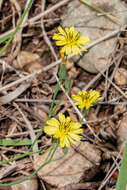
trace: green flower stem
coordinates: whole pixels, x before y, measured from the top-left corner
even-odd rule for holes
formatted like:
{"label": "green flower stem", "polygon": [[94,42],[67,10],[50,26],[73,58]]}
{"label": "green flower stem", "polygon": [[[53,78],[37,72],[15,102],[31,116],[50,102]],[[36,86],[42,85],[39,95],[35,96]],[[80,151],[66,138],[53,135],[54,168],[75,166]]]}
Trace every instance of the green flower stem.
{"label": "green flower stem", "polygon": [[81,123],[82,123],[85,117],[87,111],[88,110],[84,108],[82,114],[82,118],[80,122]]}

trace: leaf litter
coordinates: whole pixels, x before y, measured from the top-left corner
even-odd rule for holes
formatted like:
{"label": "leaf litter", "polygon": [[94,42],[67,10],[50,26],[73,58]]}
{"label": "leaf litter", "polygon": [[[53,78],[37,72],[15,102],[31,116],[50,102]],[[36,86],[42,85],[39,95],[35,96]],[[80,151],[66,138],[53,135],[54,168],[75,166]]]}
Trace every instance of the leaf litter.
{"label": "leaf litter", "polygon": [[[51,163],[38,172],[34,180],[33,190],[46,188],[47,189],[65,188],[72,189],[106,189],[115,188],[116,180],[114,173],[118,173],[120,160],[119,152],[125,143],[126,136],[124,130],[126,130],[126,98],[106,79],[108,78],[126,94],[126,87],[127,83],[125,74],[127,67],[126,49],[127,27],[125,26],[121,32],[116,38],[116,48],[111,57],[109,66],[105,69],[106,77],[101,74],[92,74],[80,68],[71,57],[66,67],[68,75],[72,78],[71,87],[69,90],[69,95],[80,90],[92,88],[100,91],[104,98],[103,101],[94,106],[87,114],[86,120],[100,140],[96,139],[84,122],[84,131],[82,141],[79,149],[71,148],[69,154],[61,160]],[[30,74],[39,70],[39,72],[28,79],[15,84],[9,87],[4,90],[0,91],[0,138],[21,141],[33,140],[42,127],[47,117],[55,88],[56,84],[56,79],[54,79],[54,73],[58,71],[58,66],[52,66],[50,69],[44,70],[48,65],[56,61],[42,34],[41,22],[38,20],[23,29],[21,38],[22,42],[19,50],[13,49],[14,42],[9,46],[0,59],[0,73],[1,81],[0,88],[25,77]],[[11,182],[29,175],[35,169],[40,166],[44,160],[47,152],[39,155],[33,156],[29,156],[11,163],[7,163],[6,166],[1,165],[1,171],[5,170],[1,175],[0,183],[4,183]],[[2,34],[12,29],[17,22],[19,15],[14,4],[8,1],[2,3],[0,19],[1,24],[0,33]],[[53,48],[55,44],[52,40],[52,36],[61,22],[61,16],[66,10],[69,1],[47,14],[43,17],[43,21],[46,33],[51,41]],[[58,100],[62,99],[61,103],[55,102],[56,108],[53,113],[53,117],[60,111],[70,116],[74,121],[78,121],[79,117],[65,96],[63,100],[62,90],[60,90],[57,99]],[[5,146],[0,146],[0,161],[3,161],[14,158],[27,151],[29,146]],[[39,139],[41,140],[38,144],[38,150],[45,150],[50,147],[52,143],[52,139],[47,136],[43,133]],[[36,0],[29,14],[29,18],[34,17],[41,13],[41,1]],[[55,1],[47,1],[44,9],[48,10],[60,2],[57,0]],[[25,0],[20,0],[19,5],[23,13],[25,5]],[[56,155],[57,159],[61,154],[59,149]],[[32,186],[29,179],[27,189]],[[58,49],[54,48],[58,56],[59,54]],[[119,73],[122,78],[123,82],[119,79]],[[28,120],[30,125],[33,128],[28,128]],[[22,189],[26,189],[22,184]],[[8,190],[13,190],[11,186]],[[3,60],[5,64],[3,68]],[[112,72],[116,69],[115,73]]]}

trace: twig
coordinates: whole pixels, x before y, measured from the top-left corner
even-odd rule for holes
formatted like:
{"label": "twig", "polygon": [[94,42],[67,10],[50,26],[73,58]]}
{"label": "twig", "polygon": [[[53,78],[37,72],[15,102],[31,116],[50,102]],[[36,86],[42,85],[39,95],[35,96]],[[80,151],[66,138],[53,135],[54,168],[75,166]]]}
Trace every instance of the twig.
{"label": "twig", "polygon": [[[24,99],[22,98],[18,98],[13,101],[18,102],[23,102],[38,103],[47,103],[49,104],[54,100],[50,99],[26,99],[28,98]],[[127,105],[127,102],[116,102],[117,99],[114,99],[110,101],[106,101],[104,102],[100,101],[94,104],[97,105],[99,104],[104,105]],[[54,103],[59,103],[60,100],[55,100]],[[71,102],[67,101],[65,102],[69,103]],[[75,102],[74,100],[73,103]]]}
{"label": "twig", "polygon": [[[44,39],[46,43],[50,49],[50,50],[54,57],[57,62],[58,58],[51,43],[49,39],[45,30],[43,19],[43,16],[41,19],[41,26]],[[42,8],[42,12],[44,12],[45,8],[46,0],[41,0]]]}
{"label": "twig", "polygon": [[[17,137],[21,136],[19,137],[27,135],[30,133],[27,131],[25,132],[21,132],[17,133],[19,132],[11,134],[4,136],[7,138]],[[37,133],[41,130],[39,129],[33,131],[35,132],[33,133]]]}
{"label": "twig", "polygon": [[[20,113],[22,116],[24,120],[29,131],[32,143],[35,141],[36,137],[35,133],[34,132],[33,128],[30,122],[26,117],[22,111],[16,103],[14,103],[14,105]],[[38,151],[38,146],[37,141],[36,143],[33,147],[33,152],[34,152]],[[36,155],[35,153],[34,158],[36,158],[37,154]]]}
{"label": "twig", "polygon": [[[119,58],[115,67],[115,69],[114,69],[110,78],[111,81],[113,81],[114,76],[120,64],[121,58],[122,60],[122,55],[119,55]],[[107,92],[111,85],[111,83],[108,83],[106,89],[102,95],[103,98],[101,99],[104,100],[106,98]],[[96,110],[96,114],[97,116],[100,109],[101,105],[99,105]],[[106,77],[106,82],[108,78],[108,74]],[[107,68],[107,70],[108,70],[108,69]]]}
{"label": "twig", "polygon": [[[16,33],[13,40],[13,44],[11,52],[8,57],[9,61],[12,61],[18,54],[20,50],[21,44],[21,38],[22,40],[21,33],[22,29],[19,29],[18,33]],[[17,21],[17,23],[18,23],[21,17],[21,8],[18,2],[16,1],[18,0],[10,0],[15,6],[16,9],[18,13],[19,17]],[[16,27],[15,20],[14,18],[14,22],[13,27],[14,29]],[[13,14],[13,17],[15,17],[15,14]]]}
{"label": "twig", "polygon": [[110,79],[105,76],[105,74],[100,71],[101,74],[106,78],[107,78],[107,79],[117,91],[121,94],[127,99],[127,97],[126,93],[123,92],[119,87],[114,84],[116,83],[113,83]]}
{"label": "twig", "polygon": [[[85,90],[88,90],[98,79],[99,81],[99,79],[102,75],[103,74],[99,73],[85,86]],[[107,69],[113,65],[116,59],[118,59],[119,55],[114,58],[113,59],[111,62],[111,64],[107,65],[107,67],[103,69],[105,70],[101,71],[104,73]]]}
{"label": "twig", "polygon": [[18,84],[31,78],[35,77],[35,75],[39,74],[43,71],[41,70],[37,70],[33,72],[33,73],[23,77],[19,79],[18,80],[8,84],[5,86],[0,88],[0,92],[8,89],[9,88]]}
{"label": "twig", "polygon": [[[21,26],[20,28],[23,28],[30,24],[31,24],[39,19],[44,16],[49,14],[49,13],[54,11],[65,4],[66,4],[71,0],[65,0],[61,1],[50,8],[44,12],[41,13],[34,17],[30,19]],[[0,39],[1,39],[6,36],[12,33],[15,29],[14,27],[13,29],[0,35]]]}
{"label": "twig", "polygon": [[22,84],[13,91],[1,97],[0,98],[0,105],[6,104],[10,102],[16,98],[21,94],[30,86],[30,82],[28,83],[24,83]]}

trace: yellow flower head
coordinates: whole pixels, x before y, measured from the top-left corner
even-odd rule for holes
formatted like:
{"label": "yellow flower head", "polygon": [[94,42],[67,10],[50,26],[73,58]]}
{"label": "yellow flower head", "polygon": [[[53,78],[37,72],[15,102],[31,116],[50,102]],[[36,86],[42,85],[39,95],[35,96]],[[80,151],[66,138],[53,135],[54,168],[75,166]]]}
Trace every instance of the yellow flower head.
{"label": "yellow flower head", "polygon": [[80,90],[78,94],[80,95],[74,95],[73,93],[72,98],[76,101],[78,102],[74,103],[74,105],[76,105],[81,109],[88,109],[92,106],[94,105],[92,104],[102,99],[102,97],[100,97],[100,93],[99,92],[95,90],[91,90],[88,92],[85,90],[81,91]]}
{"label": "yellow flower head", "polygon": [[65,117],[64,114],[60,113],[59,114],[59,120],[58,120],[54,118],[52,118],[45,123],[47,124],[44,128],[44,132],[48,135],[52,135],[54,138],[59,139],[60,146],[63,147],[70,147],[70,143],[76,144],[75,140],[76,141],[80,141],[81,137],[79,134],[81,134],[83,131],[84,130],[80,127],[82,126],[81,123],[77,122],[72,122],[70,118],[71,117]]}
{"label": "yellow flower head", "polygon": [[84,45],[89,44],[89,38],[81,35],[80,34],[74,27],[69,27],[71,28],[65,27],[65,29],[61,29],[63,28],[60,26],[58,28],[59,33],[53,35],[53,40],[56,40],[56,45],[58,46],[62,46],[61,50],[61,54],[64,54],[68,56],[68,55],[72,53],[76,55],[79,54],[81,55],[81,53],[80,49],[84,49],[82,50],[87,51],[85,47],[81,46]]}

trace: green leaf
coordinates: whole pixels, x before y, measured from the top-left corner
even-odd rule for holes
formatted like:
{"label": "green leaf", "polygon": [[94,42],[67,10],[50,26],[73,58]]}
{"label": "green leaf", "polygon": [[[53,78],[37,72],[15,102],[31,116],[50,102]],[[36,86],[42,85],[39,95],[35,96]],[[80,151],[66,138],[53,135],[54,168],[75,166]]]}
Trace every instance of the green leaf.
{"label": "green leaf", "polygon": [[62,149],[63,153],[66,154],[68,153],[68,149],[69,148],[65,147],[63,148]]}
{"label": "green leaf", "polygon": [[116,190],[126,190],[127,188],[127,143],[126,141],[125,149],[123,155],[122,164],[121,165],[119,174],[116,186]]}
{"label": "green leaf", "polygon": [[[0,146],[21,146],[28,145],[32,145],[32,141],[30,140],[16,140],[4,139],[0,139]],[[41,140],[36,141],[39,142],[41,142]]]}
{"label": "green leaf", "polygon": [[2,43],[11,37],[12,33],[10,34],[9,34],[2,38],[0,38],[0,45]]}
{"label": "green leaf", "polygon": [[65,80],[65,89],[68,90],[70,88],[71,84],[71,79],[69,78]]}
{"label": "green leaf", "polygon": [[64,80],[66,77],[67,76],[66,71],[65,64],[62,64],[60,67],[60,69],[58,73],[59,79],[60,80]]}

